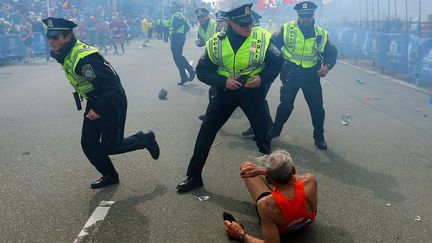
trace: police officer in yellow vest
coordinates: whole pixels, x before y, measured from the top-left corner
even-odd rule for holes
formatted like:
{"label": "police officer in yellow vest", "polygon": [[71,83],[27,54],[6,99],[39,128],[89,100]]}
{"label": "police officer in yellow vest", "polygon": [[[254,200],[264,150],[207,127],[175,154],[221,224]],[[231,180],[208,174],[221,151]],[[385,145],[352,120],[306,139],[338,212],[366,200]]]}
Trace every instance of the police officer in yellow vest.
{"label": "police officer in yellow vest", "polygon": [[68,80],[75,90],[74,96],[79,110],[81,109],[81,100],[85,99],[87,103],[84,116],[81,141],[82,149],[89,160],[103,176],[91,184],[91,188],[100,188],[112,184],[119,184],[119,177],[108,155],[119,154],[146,148],[154,159],[159,158],[159,147],[155,139],[155,134],[151,131],[147,133],[139,132],[127,138],[123,138],[127,106],[127,99],[119,77],[111,65],[99,54],[97,49],[76,39],[72,29],[78,26],[74,23],[61,18],[50,18],[42,20],[47,26],[47,36],[51,48],[51,56],[62,65]]}
{"label": "police officer in yellow vest", "polygon": [[207,9],[203,8],[199,8],[195,10],[199,24],[197,39],[195,43],[198,47],[202,47],[205,46],[207,40],[211,38],[216,32],[217,24],[215,20],[209,18],[209,12]]}
{"label": "police officer in yellow vest", "polygon": [[316,25],[314,19],[314,11],[318,6],[312,2],[305,2],[297,3],[294,8],[298,12],[298,20],[287,23],[273,37],[275,43],[281,50],[286,60],[282,69],[281,74],[282,86],[280,92],[280,101],[275,118],[274,124],[269,133],[271,138],[278,137],[284,125],[288,119],[294,107],[293,105],[299,89],[302,89],[306,101],[309,107],[310,112],[314,129],[313,135],[317,148],[323,150],[327,150],[327,145],[324,138],[324,122],[325,112],[323,106],[322,90],[320,82],[320,77],[325,77],[331,68],[335,65],[337,57],[337,51],[333,44],[329,40],[328,32],[324,29]]}
{"label": "police officer in yellow vest", "polygon": [[[186,38],[186,35],[189,30],[189,25],[188,21],[184,15],[179,11],[183,6],[175,2],[172,7],[173,14],[170,21],[171,49],[174,61],[179,71],[180,77],[181,79],[178,85],[183,85],[184,83],[193,81],[195,77],[195,71],[193,67],[189,63],[182,53]],[[186,72],[186,70],[189,74],[189,77]]]}
{"label": "police officer in yellow vest", "polygon": [[189,163],[187,174],[187,179],[177,186],[178,192],[186,192],[203,186],[202,177],[202,171],[212,144],[218,131],[226,122],[237,107],[241,108],[248,118],[256,134],[256,144],[260,152],[266,154],[271,153],[270,142],[267,131],[267,123],[269,118],[265,106],[265,85],[274,81],[280,71],[283,61],[282,55],[272,43],[271,39],[264,33],[253,28],[254,20],[251,14],[252,4],[247,4],[225,13],[225,17],[229,19],[229,25],[226,32],[219,32],[206,42],[206,50],[197,65],[197,76],[199,80],[217,89],[217,94],[214,101],[208,107],[206,117],[201,126],[196,142],[193,155]]}

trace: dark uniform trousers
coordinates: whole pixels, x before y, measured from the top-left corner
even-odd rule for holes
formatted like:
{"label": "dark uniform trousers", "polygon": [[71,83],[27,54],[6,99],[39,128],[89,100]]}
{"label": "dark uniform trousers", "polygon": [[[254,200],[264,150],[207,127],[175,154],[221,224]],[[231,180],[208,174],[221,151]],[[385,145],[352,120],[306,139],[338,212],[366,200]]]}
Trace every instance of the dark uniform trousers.
{"label": "dark uniform trousers", "polygon": [[[118,175],[108,155],[120,154],[144,148],[143,140],[134,135],[123,139],[126,118],[127,104],[126,98],[124,98],[117,109],[98,119],[94,120],[90,120],[84,117],[81,140],[82,149],[86,156],[95,168],[103,175]],[[86,115],[91,108],[91,101],[88,101],[85,114]]]}
{"label": "dark uniform trousers", "polygon": [[[215,102],[217,94],[217,90],[215,87],[211,86],[209,90],[209,104],[207,108],[207,112],[213,104]],[[269,130],[272,128],[273,124],[272,117],[271,119],[270,111],[267,100],[265,99],[265,105],[267,116],[269,117],[268,121],[268,125],[267,129]],[[271,86],[271,83],[270,83],[262,85],[264,86],[265,98],[267,94]]]}
{"label": "dark uniform trousers", "polygon": [[186,70],[190,73],[194,71],[193,67],[189,64],[187,60],[183,55],[182,53],[185,42],[185,34],[175,33],[173,33],[172,36],[171,45],[171,49],[174,61],[179,71],[180,75],[182,81],[186,81],[190,80],[186,73]]}
{"label": "dark uniform trousers", "polygon": [[223,90],[218,90],[213,102],[210,103],[207,110],[206,117],[201,126],[196,142],[193,155],[188,167],[187,176],[192,177],[200,177],[211,147],[217,133],[230,117],[237,107],[240,107],[246,115],[251,124],[256,136],[256,143],[261,153],[268,154],[271,152],[270,141],[267,131],[268,114],[265,107],[265,90],[261,86],[260,88],[250,89],[244,89],[233,91]]}
{"label": "dark uniform trousers", "polygon": [[280,90],[280,103],[278,107],[273,127],[270,132],[271,137],[279,136],[282,130],[283,126],[289,118],[294,108],[294,102],[299,89],[302,89],[306,101],[308,105],[314,129],[313,136],[315,140],[319,140],[324,139],[323,132],[324,134],[324,125],[325,111],[323,107],[322,89],[321,87],[320,78],[317,73],[314,71],[305,73],[297,72],[293,75],[288,75],[281,84],[283,84]]}

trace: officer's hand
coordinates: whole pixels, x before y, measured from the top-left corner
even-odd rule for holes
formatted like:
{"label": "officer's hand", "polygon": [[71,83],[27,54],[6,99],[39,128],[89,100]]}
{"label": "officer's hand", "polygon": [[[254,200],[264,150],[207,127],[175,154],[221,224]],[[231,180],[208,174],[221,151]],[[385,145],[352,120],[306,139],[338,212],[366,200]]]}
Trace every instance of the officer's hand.
{"label": "officer's hand", "polygon": [[230,78],[227,79],[225,87],[230,90],[235,90],[241,87],[242,87],[242,83],[241,83],[235,79],[230,77]]}
{"label": "officer's hand", "polygon": [[201,46],[201,41],[202,40],[198,39],[196,40],[195,41],[195,45],[199,47]]}
{"label": "officer's hand", "polygon": [[87,112],[86,118],[90,120],[95,120],[100,118],[100,115],[99,115],[91,109],[88,113]]}
{"label": "officer's hand", "polygon": [[325,77],[329,71],[330,70],[328,66],[327,65],[323,65],[318,71],[319,78],[320,77]]}
{"label": "officer's hand", "polygon": [[259,75],[257,75],[252,81],[248,82],[245,86],[247,88],[256,88],[260,86],[261,86],[262,81]]}

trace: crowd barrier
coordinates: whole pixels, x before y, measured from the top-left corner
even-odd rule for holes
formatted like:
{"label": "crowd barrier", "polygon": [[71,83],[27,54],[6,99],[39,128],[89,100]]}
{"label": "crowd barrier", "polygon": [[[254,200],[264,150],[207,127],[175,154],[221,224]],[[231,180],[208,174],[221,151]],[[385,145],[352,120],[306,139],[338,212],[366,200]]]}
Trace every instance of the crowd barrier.
{"label": "crowd barrier", "polygon": [[[0,35],[0,61],[3,62],[13,59],[22,59],[25,55],[25,47],[19,35]],[[35,55],[43,54],[48,52],[50,48],[44,35],[44,34],[37,32],[33,33],[32,50]],[[129,33],[131,37],[137,37],[141,35],[141,28],[139,24],[134,24],[130,26]]]}
{"label": "crowd barrier", "polygon": [[[0,60],[5,61],[11,59],[23,58],[25,55],[25,47],[19,35],[3,35],[5,36],[0,35]],[[32,46],[33,53],[37,55],[46,53],[49,49],[47,42],[43,34],[36,32],[33,37]]]}
{"label": "crowd barrier", "polygon": [[417,82],[432,83],[432,38],[421,38],[411,34],[405,33],[386,33],[354,28],[327,28],[330,34],[331,39],[337,48],[341,58],[364,59],[371,60],[374,64],[381,68],[382,72],[386,71],[400,73],[409,73],[410,77]]}

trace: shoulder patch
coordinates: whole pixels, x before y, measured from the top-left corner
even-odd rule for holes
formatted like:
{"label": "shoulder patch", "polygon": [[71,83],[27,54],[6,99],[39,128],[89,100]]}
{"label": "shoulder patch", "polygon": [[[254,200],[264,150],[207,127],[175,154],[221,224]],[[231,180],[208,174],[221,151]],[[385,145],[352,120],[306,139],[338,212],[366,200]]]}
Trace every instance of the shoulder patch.
{"label": "shoulder patch", "polygon": [[270,42],[269,49],[274,55],[279,56],[280,56],[281,52],[276,46],[271,43]]}
{"label": "shoulder patch", "polygon": [[83,77],[88,80],[92,80],[97,77],[96,76],[92,67],[91,64],[87,64],[83,65],[81,72]]}

